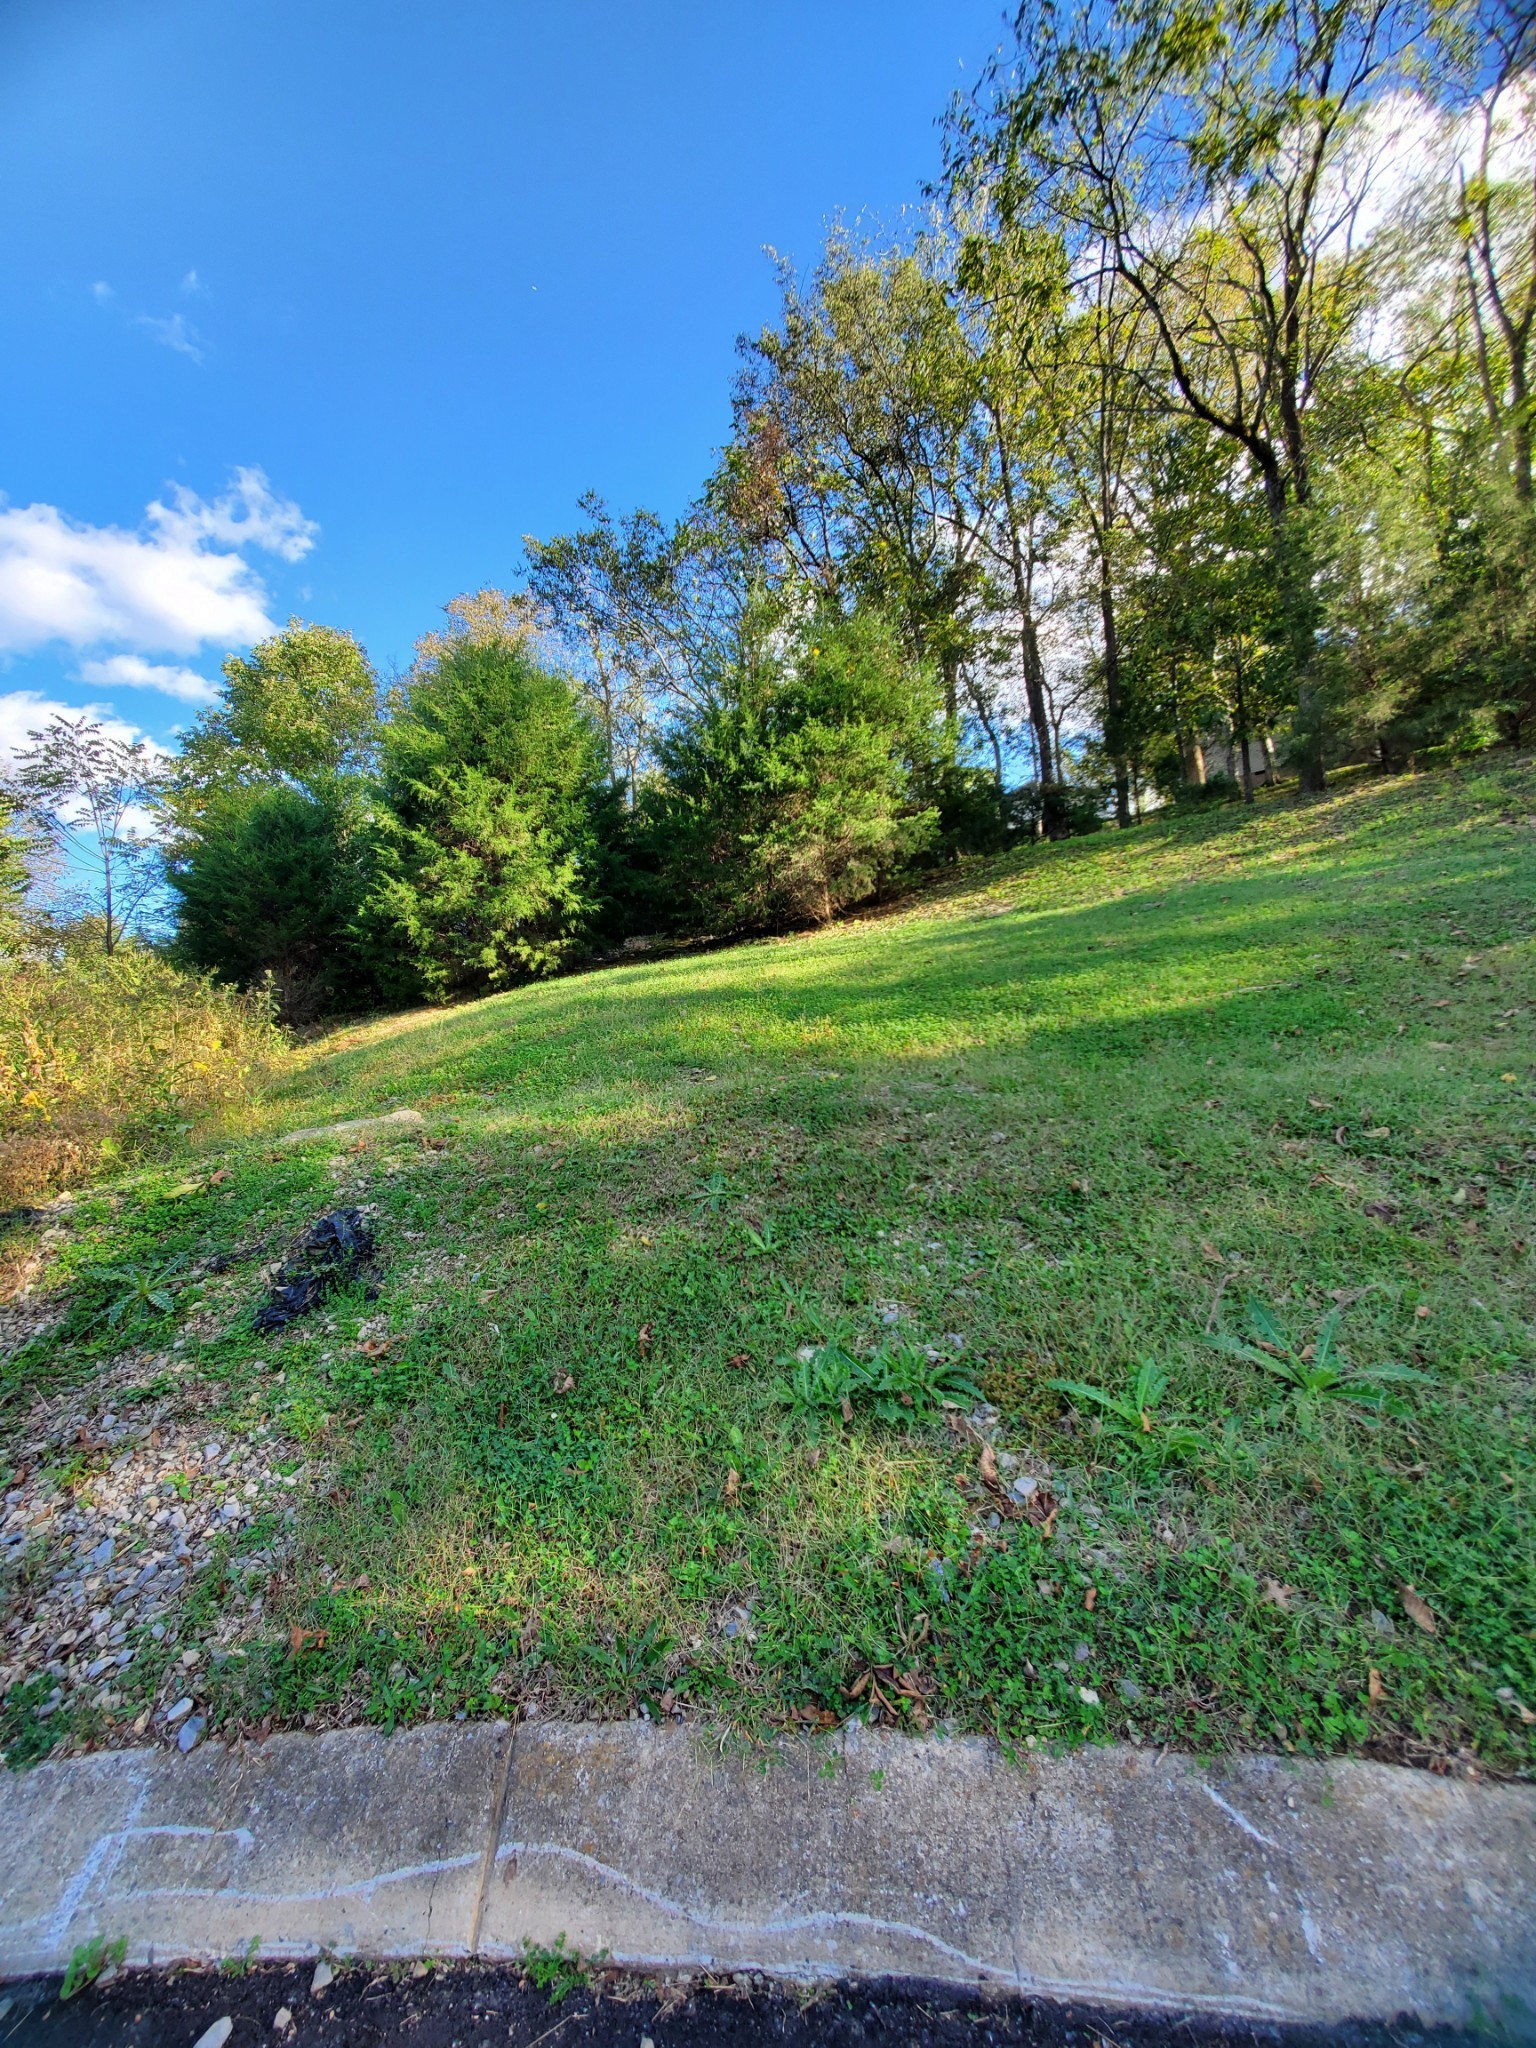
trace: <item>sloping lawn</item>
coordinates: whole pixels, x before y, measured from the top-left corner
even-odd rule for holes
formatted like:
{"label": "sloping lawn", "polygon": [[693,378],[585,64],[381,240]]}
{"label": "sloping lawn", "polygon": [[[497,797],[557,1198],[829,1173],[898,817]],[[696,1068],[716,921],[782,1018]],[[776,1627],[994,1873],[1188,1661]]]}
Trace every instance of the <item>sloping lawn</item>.
{"label": "sloping lawn", "polygon": [[[1536,1255],[1536,773],[1509,762],[1101,836],[961,870],[906,907],[818,934],[621,967],[340,1034],[311,1054],[265,1106],[266,1127],[79,1201],[13,1321],[0,1465],[10,1471],[0,1667],[9,1758],[165,1729],[164,1707],[185,1697],[210,1728],[494,1712],[688,1714],[750,1729],[868,1714],[996,1732],[1019,1744],[1086,1736],[1376,1755],[1513,1772],[1536,1760],[1536,1542],[1532,1424]],[[266,1267],[303,1225],[338,1202],[363,1205],[378,1232],[377,1299],[356,1288],[275,1338],[251,1332]],[[428,1133],[364,1149],[272,1144],[290,1128],[404,1105],[423,1111]]]}

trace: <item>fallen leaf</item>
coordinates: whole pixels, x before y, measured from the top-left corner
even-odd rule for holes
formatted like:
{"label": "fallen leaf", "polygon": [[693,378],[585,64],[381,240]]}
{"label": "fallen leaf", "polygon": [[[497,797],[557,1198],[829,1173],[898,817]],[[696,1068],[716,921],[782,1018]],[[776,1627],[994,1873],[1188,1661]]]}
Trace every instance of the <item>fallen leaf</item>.
{"label": "fallen leaf", "polygon": [[728,1473],[724,1489],[724,1498],[727,1504],[733,1504],[738,1500],[740,1488],[740,1480],[738,1471],[733,1467]]}
{"label": "fallen leaf", "polygon": [[1419,1320],[1423,1320],[1428,1318],[1431,1312],[1428,1304],[1420,1304],[1415,1310],[1415,1317]]}
{"label": "fallen leaf", "polygon": [[1368,1676],[1368,1696],[1371,1702],[1375,1703],[1380,1701],[1384,1696],[1385,1690],[1379,1670],[1375,1667],[1371,1667]]}
{"label": "fallen leaf", "polygon": [[561,1376],[557,1376],[554,1389],[556,1393],[566,1393],[574,1391],[576,1383],[574,1377],[568,1373]]}
{"label": "fallen leaf", "polygon": [[647,1322],[641,1326],[637,1338],[637,1346],[642,1355],[648,1353],[652,1345],[654,1334],[654,1324]]}
{"label": "fallen leaf", "polygon": [[1261,1600],[1274,1605],[1285,1611],[1291,1611],[1296,1595],[1296,1588],[1281,1583],[1274,1578],[1268,1576],[1262,1581]]}
{"label": "fallen leaf", "polygon": [[221,1167],[209,1176],[209,1186],[221,1185],[228,1181],[232,1178],[231,1170],[226,1167]]}
{"label": "fallen leaf", "polygon": [[1084,1609],[1091,1612],[1096,1605],[1097,1595],[1097,1587],[1090,1585],[1086,1591],[1084,1599]]}
{"label": "fallen leaf", "polygon": [[751,1362],[750,1354],[742,1352],[728,1358],[726,1362],[729,1367],[739,1369],[748,1366]]}
{"label": "fallen leaf", "polygon": [[840,1406],[843,1420],[847,1424],[851,1424],[853,1420],[853,1411],[850,1398],[846,1395],[841,1398]]}
{"label": "fallen leaf", "polygon": [[996,1487],[999,1483],[999,1473],[995,1453],[991,1445],[984,1443],[981,1448],[979,1464],[979,1471],[982,1482],[989,1487]]}
{"label": "fallen leaf", "polygon": [[1200,1247],[1202,1255],[1209,1261],[1221,1265],[1226,1263],[1224,1256],[1210,1241],[1202,1241]]}
{"label": "fallen leaf", "polygon": [[1428,1604],[1416,1590],[1405,1584],[1399,1589],[1404,1610],[1420,1629],[1432,1635],[1437,1633],[1436,1617]]}
{"label": "fallen leaf", "polygon": [[1323,1099],[1315,1097],[1308,1097],[1309,1106],[1318,1111],[1322,1111],[1327,1108],[1327,1104]]}
{"label": "fallen leaf", "polygon": [[675,1705],[675,1691],[669,1687],[661,1694],[658,1704],[663,1714],[671,1714]]}
{"label": "fallen leaf", "polygon": [[293,1624],[290,1629],[290,1650],[295,1657],[307,1647],[323,1649],[328,1641],[328,1631],[323,1629],[307,1629],[298,1624]]}

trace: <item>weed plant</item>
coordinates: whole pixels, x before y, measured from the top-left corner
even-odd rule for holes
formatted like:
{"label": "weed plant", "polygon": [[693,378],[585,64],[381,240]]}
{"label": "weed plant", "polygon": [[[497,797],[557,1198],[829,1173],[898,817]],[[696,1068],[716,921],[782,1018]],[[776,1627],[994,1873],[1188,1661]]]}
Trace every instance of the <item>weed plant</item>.
{"label": "weed plant", "polygon": [[266,1002],[178,970],[149,949],[129,944],[110,956],[80,944],[0,957],[0,1211],[85,1184],[110,1171],[176,1150],[197,1120],[246,1107],[288,1052]]}

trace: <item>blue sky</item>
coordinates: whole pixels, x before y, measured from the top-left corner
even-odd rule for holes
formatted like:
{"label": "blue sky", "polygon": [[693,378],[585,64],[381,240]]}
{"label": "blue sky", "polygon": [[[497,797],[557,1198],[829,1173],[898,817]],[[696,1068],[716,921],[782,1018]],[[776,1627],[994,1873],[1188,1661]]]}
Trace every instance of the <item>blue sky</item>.
{"label": "blue sky", "polygon": [[695,490],[726,427],[736,334],[772,316],[775,300],[765,243],[808,263],[835,215],[894,218],[938,164],[937,116],[1002,35],[996,0],[199,0],[6,0],[0,22],[0,409],[0,752],[49,703],[110,706],[121,721],[167,740],[224,654],[291,610],[357,631],[381,667],[399,664],[455,592],[514,577],[522,536],[571,526],[582,490],[672,513]]}

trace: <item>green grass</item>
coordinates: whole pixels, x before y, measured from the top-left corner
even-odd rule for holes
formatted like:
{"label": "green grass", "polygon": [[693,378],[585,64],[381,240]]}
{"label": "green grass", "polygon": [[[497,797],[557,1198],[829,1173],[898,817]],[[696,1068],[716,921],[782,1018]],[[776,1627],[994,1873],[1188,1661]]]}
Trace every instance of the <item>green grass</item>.
{"label": "green grass", "polygon": [[[1536,775],[1512,763],[1147,826],[962,869],[903,908],[815,934],[609,970],[337,1035],[267,1101],[267,1132],[410,1103],[441,1147],[341,1154],[247,1138],[91,1198],[51,1274],[70,1312],[7,1367],[17,1387],[75,1381],[137,1341],[145,1373],[215,1388],[214,1432],[270,1421],[309,1446],[328,1478],[301,1496],[295,1551],[261,1623],[208,1683],[213,1725],[496,1712],[522,1700],[559,1713],[683,1710],[753,1727],[874,1712],[1033,1742],[1096,1737],[1467,1761],[1513,1773],[1536,1761],[1536,1560],[1532,1389],[1536,1192]],[[262,1258],[338,1197],[377,1205],[381,1296],[347,1296],[277,1341],[250,1334]],[[997,1409],[982,1432],[1044,1481],[1034,1507],[995,1526],[959,1372]],[[122,1714],[73,1720],[77,1742],[119,1729],[235,1583],[216,1559],[179,1634],[142,1655]],[[1291,1361],[1243,1347],[1250,1298],[1277,1317]],[[42,1739],[20,1688],[9,1711],[13,1756]],[[1335,1385],[1305,1355],[1336,1308]],[[168,1315],[123,1270],[159,1279],[179,1257]],[[380,1356],[358,1347],[362,1323],[400,1338]],[[294,1652],[289,1626],[326,1633]]]}

